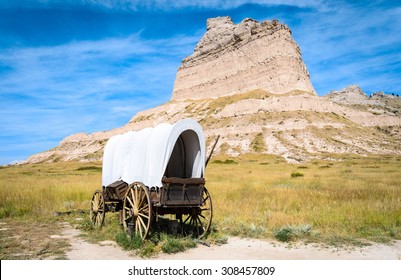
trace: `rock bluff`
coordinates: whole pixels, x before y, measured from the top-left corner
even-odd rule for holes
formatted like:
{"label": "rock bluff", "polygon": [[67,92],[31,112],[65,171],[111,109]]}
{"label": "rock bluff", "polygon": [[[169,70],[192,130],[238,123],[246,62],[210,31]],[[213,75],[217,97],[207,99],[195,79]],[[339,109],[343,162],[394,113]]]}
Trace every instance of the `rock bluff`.
{"label": "rock bluff", "polygon": [[197,45],[193,54],[184,59],[178,71],[172,100],[157,107],[148,109],[137,114],[126,125],[107,131],[95,132],[91,134],[79,133],[65,138],[57,147],[30,157],[25,163],[51,162],[72,160],[87,161],[101,160],[106,142],[111,136],[129,131],[136,131],[165,122],[172,123],[184,118],[193,118],[203,126],[209,150],[217,135],[221,136],[215,152],[229,157],[250,153],[281,155],[289,162],[300,162],[318,158],[332,159],[332,154],[356,154],[360,155],[377,154],[401,154],[401,98],[379,92],[369,95],[356,85],[352,85],[340,90],[333,91],[324,97],[316,95],[301,57],[300,49],[294,41],[288,27],[273,20],[260,23],[251,19],[245,19],[236,26],[228,16],[208,20],[206,33]]}
{"label": "rock bluff", "polygon": [[234,24],[230,17],[219,17],[207,19],[207,31],[196,46],[193,54],[183,59],[182,63],[178,70],[172,96],[172,100],[200,99],[242,93],[257,89],[261,89],[274,94],[282,94],[294,91],[303,91],[312,95],[316,94],[311,82],[308,71],[303,61],[300,49],[292,37],[291,32],[287,25],[280,23],[276,20],[259,22],[249,18],[244,19],[240,24]]}

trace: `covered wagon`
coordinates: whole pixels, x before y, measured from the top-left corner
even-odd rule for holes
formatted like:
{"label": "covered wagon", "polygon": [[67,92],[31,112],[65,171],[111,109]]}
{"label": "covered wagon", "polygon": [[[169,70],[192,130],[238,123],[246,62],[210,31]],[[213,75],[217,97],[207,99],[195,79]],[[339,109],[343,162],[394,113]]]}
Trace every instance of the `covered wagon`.
{"label": "covered wagon", "polygon": [[153,128],[148,128],[138,131],[131,131],[124,134],[111,137],[105,147],[103,159],[102,180],[102,190],[95,191],[91,203],[90,217],[93,224],[99,226],[103,225],[106,212],[113,212],[120,211],[120,219],[125,230],[130,233],[139,235],[143,240],[147,236],[152,225],[159,216],[170,214],[179,224],[182,232],[200,238],[206,234],[210,227],[212,219],[212,201],[209,193],[205,186],[205,137],[201,126],[195,121],[191,119],[183,119],[174,124],[160,124]]}

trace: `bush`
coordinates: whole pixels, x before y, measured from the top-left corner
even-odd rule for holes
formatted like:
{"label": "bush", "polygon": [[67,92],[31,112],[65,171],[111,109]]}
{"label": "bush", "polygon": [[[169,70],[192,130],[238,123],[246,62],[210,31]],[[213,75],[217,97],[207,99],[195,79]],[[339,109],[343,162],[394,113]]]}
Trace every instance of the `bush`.
{"label": "bush", "polygon": [[308,224],[304,225],[292,226],[288,225],[274,230],[273,233],[274,237],[278,240],[284,242],[293,241],[293,240],[302,238],[310,235],[312,228],[312,226]]}
{"label": "bush", "polygon": [[305,175],[299,172],[293,172],[292,174],[291,172],[291,177],[294,178],[298,177],[302,177]]}

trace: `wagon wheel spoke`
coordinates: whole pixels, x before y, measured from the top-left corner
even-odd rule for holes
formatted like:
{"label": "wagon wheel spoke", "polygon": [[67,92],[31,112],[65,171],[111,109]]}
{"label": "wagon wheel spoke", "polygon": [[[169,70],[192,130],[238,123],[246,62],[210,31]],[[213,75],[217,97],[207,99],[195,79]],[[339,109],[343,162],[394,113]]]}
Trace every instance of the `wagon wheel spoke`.
{"label": "wagon wheel spoke", "polygon": [[198,217],[196,217],[194,218],[195,222],[194,220],[195,224],[195,226],[197,234],[197,236],[201,235],[199,233],[198,221]]}
{"label": "wagon wheel spoke", "polygon": [[209,198],[210,200],[210,195],[208,195],[203,199],[202,204],[203,206]]}
{"label": "wagon wheel spoke", "polygon": [[138,216],[143,217],[143,218],[148,219],[148,213],[146,216],[146,213],[138,213]]}
{"label": "wagon wheel spoke", "polygon": [[143,217],[138,217],[138,219],[140,223],[139,228],[140,226],[141,236],[142,238],[142,227],[145,232],[147,227],[146,225],[142,218]]}
{"label": "wagon wheel spoke", "polygon": [[190,214],[189,219],[190,217],[188,225],[191,227],[193,226],[193,218]]}
{"label": "wagon wheel spoke", "polygon": [[139,229],[139,225],[137,219],[135,222],[135,233],[138,233]]}
{"label": "wagon wheel spoke", "polygon": [[138,200],[139,196],[138,191],[138,187],[135,187],[135,191],[134,200],[135,206],[139,207],[138,206],[139,202]]}
{"label": "wagon wheel spoke", "polygon": [[128,201],[131,206],[131,208],[135,207],[134,203],[133,203],[129,197],[128,195],[127,197],[126,197]]}
{"label": "wagon wheel spoke", "polygon": [[100,224],[102,219],[101,215],[97,215],[97,218],[96,219],[98,224]]}
{"label": "wagon wheel spoke", "polygon": [[183,223],[184,225],[188,220],[189,218],[190,220],[191,216],[190,214],[185,220]]}
{"label": "wagon wheel spoke", "polygon": [[129,194],[127,195],[127,199],[129,199],[129,201],[133,208],[134,206],[135,208],[136,203],[135,198],[135,194],[133,189],[132,188],[129,190]]}
{"label": "wagon wheel spoke", "polygon": [[140,212],[138,213],[143,213],[147,211],[148,207],[147,203],[146,205],[142,206],[138,211]]}
{"label": "wagon wheel spoke", "polygon": [[142,208],[144,203],[146,203],[146,195],[143,194],[143,196],[138,198],[138,202],[137,206],[139,210],[140,209]]}
{"label": "wagon wheel spoke", "polygon": [[92,223],[94,226],[97,218],[97,215],[93,215],[93,213],[90,218],[91,218]]}
{"label": "wagon wheel spoke", "polygon": [[142,239],[143,237],[143,235],[141,223],[141,218],[138,217],[136,223],[139,230],[139,234]]}
{"label": "wagon wheel spoke", "polygon": [[[198,218],[199,224],[203,231],[205,231],[206,227],[205,229],[204,223],[200,218],[200,216],[198,216]],[[208,220],[206,219],[204,219],[207,225]]]}
{"label": "wagon wheel spoke", "polygon": [[141,188],[139,188],[138,193],[138,209],[140,208],[142,203],[143,203],[144,200],[146,200],[146,196],[143,189]]}

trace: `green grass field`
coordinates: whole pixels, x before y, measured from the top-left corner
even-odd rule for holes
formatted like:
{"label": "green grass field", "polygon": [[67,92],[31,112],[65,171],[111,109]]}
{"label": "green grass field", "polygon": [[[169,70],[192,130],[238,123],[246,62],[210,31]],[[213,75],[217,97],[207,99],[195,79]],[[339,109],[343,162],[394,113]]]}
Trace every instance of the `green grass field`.
{"label": "green grass field", "polygon": [[[316,160],[302,164],[288,164],[280,157],[261,155],[247,155],[239,158],[217,157],[213,158],[206,171],[207,187],[211,194],[213,202],[213,234],[232,235],[270,239],[274,238],[283,241],[300,240],[338,245],[343,243],[354,244],[367,241],[386,242],[395,239],[401,239],[401,156],[376,156],[366,157],[348,156],[329,161]],[[0,168],[0,219],[4,222],[19,220],[36,220],[53,222],[53,212],[83,209],[88,209],[93,192],[101,187],[101,163],[58,162],[50,164],[40,164],[5,167]],[[99,239],[116,237],[121,230],[115,221],[114,213],[107,213],[105,228],[98,231],[82,224],[86,235]],[[89,221],[85,214],[84,223]]]}

